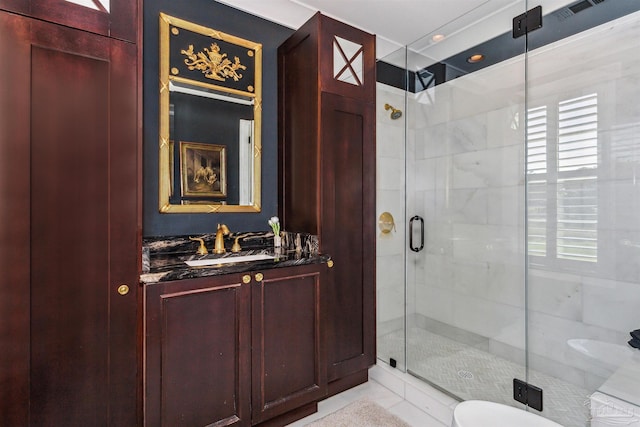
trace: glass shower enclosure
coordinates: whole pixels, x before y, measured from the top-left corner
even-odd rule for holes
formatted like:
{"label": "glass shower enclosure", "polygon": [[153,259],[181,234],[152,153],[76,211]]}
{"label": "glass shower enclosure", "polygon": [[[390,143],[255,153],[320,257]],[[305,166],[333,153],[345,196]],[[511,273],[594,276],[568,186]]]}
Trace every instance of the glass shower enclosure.
{"label": "glass shower enclosure", "polygon": [[[461,400],[482,399],[533,410],[514,399],[514,378],[542,390],[544,405],[539,414],[566,426],[606,425],[596,423],[622,408],[615,421],[633,422],[640,413],[640,351],[629,345],[631,331],[640,329],[640,69],[640,2],[632,0],[527,2],[521,1],[489,2],[378,62],[378,215],[388,211],[395,219],[396,232],[380,233],[378,240],[378,359],[409,373]],[[530,18],[539,4],[542,26],[514,38],[514,18],[528,11]],[[404,112],[401,118],[391,116],[385,104]]]}

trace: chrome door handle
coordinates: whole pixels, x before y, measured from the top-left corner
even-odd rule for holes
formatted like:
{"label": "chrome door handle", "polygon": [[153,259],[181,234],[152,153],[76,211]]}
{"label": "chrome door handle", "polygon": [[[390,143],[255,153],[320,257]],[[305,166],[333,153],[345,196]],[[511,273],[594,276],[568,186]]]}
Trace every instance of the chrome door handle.
{"label": "chrome door handle", "polygon": [[[410,245],[410,249],[415,252],[420,252],[424,247],[424,221],[422,217],[416,215],[410,219],[410,239],[409,243]],[[413,240],[413,227],[416,220],[420,220],[420,233],[421,239],[419,247],[414,247]]]}

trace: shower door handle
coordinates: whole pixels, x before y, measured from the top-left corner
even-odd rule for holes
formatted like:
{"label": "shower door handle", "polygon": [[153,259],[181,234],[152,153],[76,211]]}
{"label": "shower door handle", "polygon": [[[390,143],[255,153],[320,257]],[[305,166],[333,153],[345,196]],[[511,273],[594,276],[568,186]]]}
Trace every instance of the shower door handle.
{"label": "shower door handle", "polygon": [[[424,247],[424,219],[417,215],[410,219],[410,249],[415,252],[420,252]],[[420,236],[421,238],[419,247],[414,247],[413,240],[413,234],[414,236],[413,229],[414,223],[416,220],[420,220]]]}

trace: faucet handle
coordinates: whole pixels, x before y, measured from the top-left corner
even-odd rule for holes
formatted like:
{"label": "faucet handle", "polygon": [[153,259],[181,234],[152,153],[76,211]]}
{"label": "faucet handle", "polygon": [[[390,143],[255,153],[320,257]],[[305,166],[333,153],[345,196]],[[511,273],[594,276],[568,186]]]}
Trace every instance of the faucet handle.
{"label": "faucet handle", "polygon": [[237,253],[241,251],[241,247],[238,241],[241,238],[236,236],[235,241],[231,249],[231,250],[233,253]]}
{"label": "faucet handle", "polygon": [[200,245],[196,252],[199,255],[204,255],[208,254],[208,251],[205,245],[204,241],[205,240],[201,238],[197,238],[189,237],[190,240],[195,241],[199,241],[200,243]]}

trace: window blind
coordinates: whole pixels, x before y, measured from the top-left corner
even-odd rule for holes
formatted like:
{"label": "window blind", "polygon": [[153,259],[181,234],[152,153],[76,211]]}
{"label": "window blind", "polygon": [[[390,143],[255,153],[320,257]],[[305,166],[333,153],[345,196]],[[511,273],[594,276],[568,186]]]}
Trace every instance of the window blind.
{"label": "window blind", "polygon": [[547,252],[547,138],[547,108],[544,106],[528,110],[527,115],[527,196],[528,224],[528,249],[530,255],[545,256]]}
{"label": "window blind", "polygon": [[[548,117],[550,113],[547,105],[527,110],[527,186],[528,220],[528,249],[530,255],[578,261],[597,262],[597,231],[598,209],[597,178],[598,156],[598,117],[597,94],[590,94],[560,102],[552,108],[553,121]],[[557,132],[549,133],[549,128],[557,125]]]}
{"label": "window blind", "polygon": [[557,232],[556,245],[558,258],[586,261],[597,261],[597,220],[598,210],[597,187],[598,143],[597,93],[559,102],[558,113],[558,175],[557,198]]}

